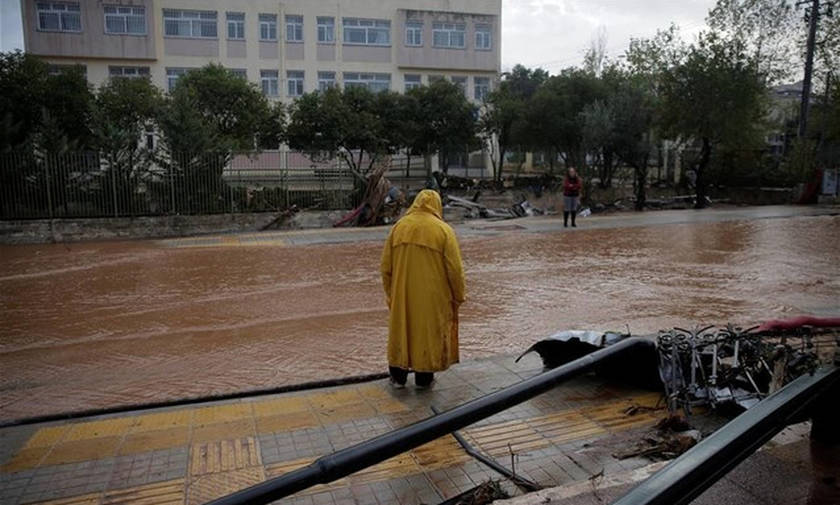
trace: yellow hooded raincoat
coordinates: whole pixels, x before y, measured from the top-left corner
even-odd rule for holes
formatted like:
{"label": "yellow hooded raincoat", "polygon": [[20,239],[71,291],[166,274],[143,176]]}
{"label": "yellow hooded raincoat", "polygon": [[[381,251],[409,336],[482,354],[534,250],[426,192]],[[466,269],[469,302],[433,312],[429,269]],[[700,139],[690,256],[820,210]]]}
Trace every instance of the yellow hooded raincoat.
{"label": "yellow hooded raincoat", "polygon": [[445,370],[459,360],[458,335],[458,308],[465,300],[465,282],[460,251],[453,229],[442,220],[442,203],[438,192],[425,190],[418,194],[406,215],[397,222],[390,232],[384,248],[381,264],[382,279],[390,312],[389,327],[388,358],[390,366],[421,372],[432,372]]}

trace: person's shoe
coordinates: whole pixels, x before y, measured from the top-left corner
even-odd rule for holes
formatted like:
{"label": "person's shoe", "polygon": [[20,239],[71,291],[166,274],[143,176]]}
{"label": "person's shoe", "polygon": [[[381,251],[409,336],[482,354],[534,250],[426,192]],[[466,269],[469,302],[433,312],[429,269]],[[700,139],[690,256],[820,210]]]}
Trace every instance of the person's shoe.
{"label": "person's shoe", "polygon": [[572,227],[576,227],[576,224],[574,223],[572,223]]}
{"label": "person's shoe", "polygon": [[392,378],[390,378],[389,382],[392,388],[399,390],[401,389],[405,389],[406,385],[405,383],[400,383],[396,381]]}
{"label": "person's shoe", "polygon": [[436,380],[432,380],[430,383],[421,385],[419,384],[416,385],[416,389],[419,390],[428,390],[432,388]]}

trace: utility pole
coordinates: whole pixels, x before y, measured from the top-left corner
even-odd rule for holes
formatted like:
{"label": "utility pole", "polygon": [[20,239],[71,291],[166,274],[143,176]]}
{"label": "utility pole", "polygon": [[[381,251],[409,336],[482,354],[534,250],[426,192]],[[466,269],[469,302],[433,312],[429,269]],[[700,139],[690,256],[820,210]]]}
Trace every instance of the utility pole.
{"label": "utility pole", "polygon": [[[809,32],[807,42],[807,53],[805,65],[805,72],[803,82],[800,112],[798,135],[800,139],[805,137],[806,133],[810,99],[813,65],[817,26],[820,13],[820,0],[811,0],[810,12],[806,14],[809,21]],[[798,5],[809,2],[806,1],[796,3]]]}

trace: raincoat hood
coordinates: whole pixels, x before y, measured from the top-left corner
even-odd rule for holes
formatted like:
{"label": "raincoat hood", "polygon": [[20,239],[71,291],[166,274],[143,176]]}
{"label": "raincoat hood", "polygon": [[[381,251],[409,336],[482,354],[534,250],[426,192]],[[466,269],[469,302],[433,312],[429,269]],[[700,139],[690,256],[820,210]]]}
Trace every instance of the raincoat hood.
{"label": "raincoat hood", "polygon": [[413,203],[406,214],[418,212],[425,212],[433,215],[440,219],[443,219],[443,211],[441,198],[438,192],[431,190],[422,190],[415,198]]}

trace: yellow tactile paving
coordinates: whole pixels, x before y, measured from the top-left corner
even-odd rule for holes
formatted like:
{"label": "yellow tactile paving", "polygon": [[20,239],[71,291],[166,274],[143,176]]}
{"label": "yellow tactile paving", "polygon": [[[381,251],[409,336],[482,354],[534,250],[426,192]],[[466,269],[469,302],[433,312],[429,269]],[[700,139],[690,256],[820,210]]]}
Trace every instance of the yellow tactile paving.
{"label": "yellow tactile paving", "polygon": [[102,459],[115,456],[118,448],[122,440],[122,437],[104,437],[100,438],[64,442],[57,445],[49,452],[41,463],[42,466],[54,465],[92,460]]}
{"label": "yellow tactile paving", "polygon": [[250,467],[261,466],[261,461],[257,441],[253,436],[240,439],[223,440],[193,445],[190,449],[189,474],[193,476],[232,471]]}
{"label": "yellow tactile paving", "polygon": [[284,398],[280,398],[272,400],[253,402],[253,407],[254,415],[258,417],[263,416],[270,416],[298,412],[303,412],[311,410],[311,406],[305,397],[299,396]]}
{"label": "yellow tactile paving", "polygon": [[411,452],[416,462],[426,471],[450,467],[467,461],[471,459],[453,437],[449,436],[445,436],[424,445],[416,449]]}
{"label": "yellow tactile paving", "polygon": [[79,423],[73,424],[70,433],[65,437],[64,441],[77,441],[108,437],[115,437],[124,435],[133,425],[137,420],[132,417],[124,417],[111,419]]}
{"label": "yellow tactile paving", "polygon": [[252,417],[253,413],[251,403],[237,403],[233,404],[209,407],[196,409],[193,416],[193,422],[197,424],[206,424],[232,421],[245,418]]}
{"label": "yellow tactile paving", "polygon": [[91,493],[93,494],[88,494],[65,498],[36,502],[31,505],[100,505],[100,493]]}
{"label": "yellow tactile paving", "polygon": [[204,425],[194,425],[192,431],[192,442],[195,443],[243,437],[248,436],[255,436],[255,429],[253,419],[239,419],[239,420],[223,423],[216,423]]}
{"label": "yellow tactile paving", "polygon": [[341,389],[320,393],[303,396],[310,402],[314,409],[319,411],[345,405],[357,404],[363,401],[362,396],[356,388],[350,388],[346,389]]}
{"label": "yellow tactile paving", "polygon": [[182,505],[185,500],[185,483],[184,479],[177,479],[142,486],[110,491],[106,491],[103,495],[101,505]]}
{"label": "yellow tactile paving", "polygon": [[422,472],[415,459],[408,452],[394,457],[374,466],[351,475],[349,479],[351,483],[358,483],[371,482],[391,479]]}
{"label": "yellow tactile paving", "polygon": [[190,505],[202,505],[213,499],[232,493],[238,490],[261,482],[265,480],[265,470],[261,467],[253,467],[233,471],[203,475],[190,480],[187,490],[187,496],[186,503]]}
{"label": "yellow tactile paving", "polygon": [[317,414],[321,422],[325,424],[335,424],[351,420],[361,419],[373,417],[377,415],[376,410],[371,406],[364,402],[352,404],[338,405],[332,408],[325,408],[318,411]]}
{"label": "yellow tactile paving", "polygon": [[0,467],[0,472],[6,473],[10,473],[37,467],[47,454],[51,451],[51,447],[36,447],[19,450],[10,461]]}
{"label": "yellow tactile paving", "polygon": [[28,440],[24,447],[26,449],[40,447],[50,447],[64,438],[73,426],[71,425],[66,425],[62,426],[54,426],[42,428],[35,432]]}
{"label": "yellow tactile paving", "polygon": [[320,425],[318,418],[314,412],[293,412],[292,413],[261,417],[256,417],[256,429],[258,434],[290,431],[305,428],[314,427]]}
{"label": "yellow tactile paving", "polygon": [[196,409],[186,409],[182,410],[176,410],[138,416],[136,424],[131,429],[132,433],[161,430],[178,427],[188,427],[192,422],[193,414]]}
{"label": "yellow tactile paving", "polygon": [[133,433],[126,436],[124,441],[117,451],[119,455],[133,454],[168,448],[185,446],[189,444],[190,436],[190,427],[175,427],[169,429],[145,431],[137,433]]}

